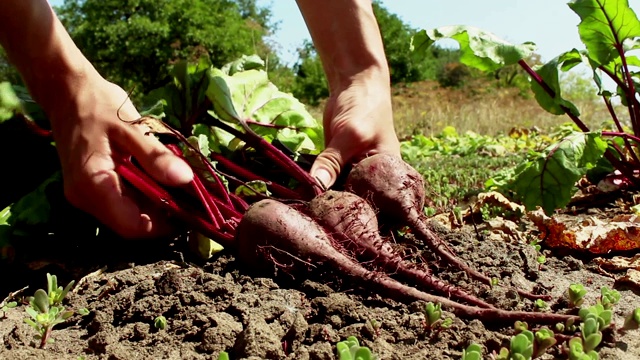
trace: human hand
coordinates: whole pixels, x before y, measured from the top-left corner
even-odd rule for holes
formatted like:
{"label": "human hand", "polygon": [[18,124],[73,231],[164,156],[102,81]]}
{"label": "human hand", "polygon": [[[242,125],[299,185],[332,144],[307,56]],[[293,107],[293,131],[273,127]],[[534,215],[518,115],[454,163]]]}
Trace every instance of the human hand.
{"label": "human hand", "polygon": [[327,189],[333,185],[343,169],[347,164],[356,162],[368,156],[380,153],[385,153],[400,156],[399,142],[394,127],[389,84],[387,78],[365,78],[363,74],[342,90],[334,92],[328,100],[324,113],[325,149],[316,159],[311,169],[311,175],[320,181]]}
{"label": "human hand", "polygon": [[192,170],[185,162],[174,155],[154,137],[143,135],[146,129],[126,123],[141,117],[122,88],[96,75],[83,78],[65,100],[46,110],[51,121],[53,134],[61,161],[65,195],[71,204],[92,215],[121,236],[128,238],[148,238],[167,234],[169,230],[166,216],[124,183],[115,171],[114,151],[132,155],[141,165],[145,171],[160,183],[171,186],[176,186],[190,182],[193,176]]}

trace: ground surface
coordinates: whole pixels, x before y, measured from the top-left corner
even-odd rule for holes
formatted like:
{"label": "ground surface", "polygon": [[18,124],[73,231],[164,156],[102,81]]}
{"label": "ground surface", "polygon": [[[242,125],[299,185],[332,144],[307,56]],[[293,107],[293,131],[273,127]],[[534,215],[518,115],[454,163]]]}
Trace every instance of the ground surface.
{"label": "ground surface", "polygon": [[[389,301],[349,281],[338,281],[334,278],[318,278],[306,273],[295,274],[295,279],[283,274],[256,273],[250,268],[240,266],[231,255],[223,254],[206,263],[194,263],[182,257],[187,251],[180,240],[167,244],[112,241],[99,245],[69,241],[63,244],[45,244],[32,251],[32,259],[19,265],[6,265],[2,270],[4,281],[0,297],[29,285],[23,294],[31,295],[36,288],[45,286],[45,272],[57,273],[62,284],[73,278],[80,281],[68,298],[69,308],[89,308],[90,314],[84,317],[76,315],[52,331],[55,342],[43,350],[35,348],[34,331],[22,321],[26,316],[23,305],[7,311],[6,318],[0,320],[0,359],[216,359],[220,350],[228,351],[233,359],[335,359],[335,343],[353,334],[383,359],[459,359],[463,350],[471,341],[484,345],[484,356],[507,345],[512,332],[511,327],[454,317],[452,327],[438,331],[426,331],[423,324],[422,304]],[[527,220],[519,220],[515,229],[487,223],[457,227],[441,222],[433,226],[464,260],[491,276],[502,278],[502,283],[550,293],[554,300],[549,302],[554,312],[563,312],[567,308],[563,296],[570,283],[579,282],[589,289],[585,304],[594,304],[601,286],[614,287],[623,297],[615,310],[615,322],[620,327],[624,315],[640,305],[638,289],[616,280],[621,273],[602,271],[595,256],[587,256],[577,251],[567,252],[543,250],[548,260],[541,266],[536,262],[537,252],[528,242],[539,234],[539,229]],[[514,292],[503,288],[492,289],[468,280],[466,276],[445,266],[433,268],[433,272],[493,304],[509,309],[534,309],[531,301],[518,299]],[[610,336],[599,350],[601,359],[640,359],[640,330]],[[167,329],[154,329],[153,319],[162,314],[168,319]],[[590,215],[606,219],[612,211],[605,208],[590,210]],[[427,253],[407,251],[407,256],[433,261]],[[555,347],[545,358],[565,358]],[[585,216],[579,213],[570,216]]]}

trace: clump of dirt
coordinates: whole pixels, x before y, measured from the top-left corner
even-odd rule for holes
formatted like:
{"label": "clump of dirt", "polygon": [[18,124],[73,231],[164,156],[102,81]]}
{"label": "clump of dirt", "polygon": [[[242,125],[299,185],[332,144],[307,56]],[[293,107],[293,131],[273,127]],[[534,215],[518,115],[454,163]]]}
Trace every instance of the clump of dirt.
{"label": "clump of dirt", "polygon": [[[38,277],[45,269],[63,278],[80,280],[68,297],[67,306],[74,309],[86,308],[91,312],[85,316],[76,315],[54,329],[52,336],[55,341],[42,350],[36,348],[35,331],[24,323],[24,305],[7,311],[5,318],[0,320],[0,358],[41,359],[216,359],[221,351],[228,351],[232,359],[334,359],[336,342],[353,334],[382,359],[459,359],[463,349],[473,342],[483,345],[485,355],[508,345],[513,329],[473,320],[458,319],[445,312],[444,316],[453,318],[452,325],[447,329],[427,330],[424,325],[423,302],[405,304],[387,300],[338,278],[325,279],[303,273],[291,275],[267,274],[255,275],[253,269],[240,266],[232,256],[224,254],[210,262],[200,265],[184,261],[178,256],[183,250],[179,241],[175,243],[154,246],[155,256],[149,256],[149,245],[116,244],[111,254],[119,253],[120,257],[109,260],[86,259],[74,262],[49,262],[39,266]],[[535,249],[526,242],[507,235],[482,236],[491,232],[484,224],[477,231],[469,224],[455,230],[433,225],[460,256],[480,270],[508,285],[550,293],[554,300],[545,311],[565,307],[564,293],[571,283],[578,282],[590,290],[584,304],[594,304],[601,286],[607,286],[619,290],[623,298],[615,309],[615,325],[621,327],[622,317],[640,305],[640,297],[630,289],[617,286],[612,278],[600,275],[590,259],[548,253],[544,266],[537,263]],[[446,268],[431,268],[437,275],[494,304],[508,309],[533,310],[533,304],[504,287],[489,288],[471,281],[461,272]],[[640,336],[636,330],[610,338],[599,351],[601,359],[640,359]],[[167,327],[162,330],[154,328],[154,319],[161,315],[167,318]],[[407,249],[408,256],[431,261],[431,255]],[[542,358],[563,358],[557,347]],[[131,246],[126,252],[116,246]],[[25,291],[25,295],[33,293],[33,287]],[[88,275],[102,266],[107,267]]]}

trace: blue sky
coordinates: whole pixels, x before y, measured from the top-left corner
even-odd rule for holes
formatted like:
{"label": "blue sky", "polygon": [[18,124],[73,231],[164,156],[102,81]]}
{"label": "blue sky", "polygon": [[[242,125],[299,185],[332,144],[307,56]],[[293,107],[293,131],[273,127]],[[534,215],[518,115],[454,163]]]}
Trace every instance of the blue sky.
{"label": "blue sky", "polygon": [[[515,43],[532,41],[538,45],[537,52],[542,55],[543,60],[549,60],[564,51],[576,47],[582,49],[576,27],[580,19],[567,5],[568,0],[484,0],[449,0],[445,1],[423,0],[382,0],[383,5],[390,11],[415,28],[430,28],[448,25],[472,25],[494,33],[505,40]],[[258,0],[261,5],[271,5],[275,20],[280,22],[278,31],[273,38],[279,48],[282,59],[290,63],[296,59],[296,49],[305,39],[309,39],[309,34],[294,0]],[[640,14],[640,0],[629,0],[629,5]],[[63,0],[49,0],[52,5],[60,5]]]}

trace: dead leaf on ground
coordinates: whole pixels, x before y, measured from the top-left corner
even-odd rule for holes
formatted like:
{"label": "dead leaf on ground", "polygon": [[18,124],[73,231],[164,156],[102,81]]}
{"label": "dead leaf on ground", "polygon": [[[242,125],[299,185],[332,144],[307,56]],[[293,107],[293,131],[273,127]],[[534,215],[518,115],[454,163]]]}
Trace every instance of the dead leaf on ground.
{"label": "dead leaf on ground", "polygon": [[[615,279],[616,283],[622,283],[636,287],[640,287],[640,254],[630,257],[615,256],[611,258],[595,258],[594,261],[599,267],[602,273]],[[626,271],[626,273],[622,276],[610,273],[610,271],[617,272]]]}
{"label": "dead leaf on ground", "polygon": [[509,219],[514,220],[513,218],[518,218],[525,213],[525,206],[512,202],[499,192],[489,191],[477,195],[477,199],[471,206],[464,211],[463,216],[465,218],[474,214],[479,214],[484,205],[489,205],[503,210],[503,215]]}
{"label": "dead leaf on ground", "polygon": [[517,224],[511,220],[507,220],[501,217],[495,217],[497,218],[489,219],[486,223],[488,228],[492,233],[500,235],[504,241],[506,238],[518,241],[522,240],[524,237]]}
{"label": "dead leaf on ground", "polygon": [[587,251],[596,254],[604,254],[614,251],[626,251],[640,249],[640,217],[633,215],[621,215],[605,221],[592,216],[574,216],[561,219],[557,216],[548,217],[541,208],[528,213],[529,218],[538,228],[542,232],[541,237],[546,245],[553,248],[561,248]]}
{"label": "dead leaf on ground", "polygon": [[616,280],[616,283],[623,283],[627,285],[631,285],[636,287],[640,287],[640,271],[633,269],[628,269],[626,275],[625,275],[621,277]]}
{"label": "dead leaf on ground", "polygon": [[630,257],[615,256],[611,258],[595,258],[594,262],[602,268],[606,270],[613,271],[621,271],[631,269],[640,270],[640,254]]}

